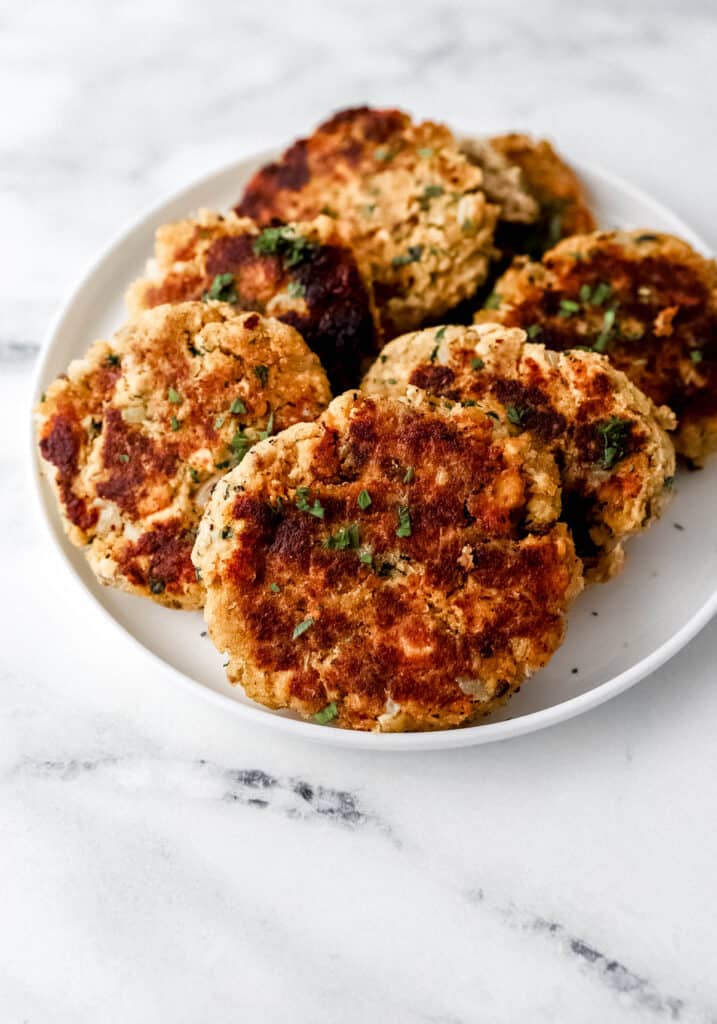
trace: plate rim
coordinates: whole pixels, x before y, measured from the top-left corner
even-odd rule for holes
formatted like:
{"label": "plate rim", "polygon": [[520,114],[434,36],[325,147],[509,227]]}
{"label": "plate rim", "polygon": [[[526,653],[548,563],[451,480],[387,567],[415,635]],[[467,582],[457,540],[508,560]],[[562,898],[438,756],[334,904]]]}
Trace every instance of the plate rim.
{"label": "plate rim", "polygon": [[[138,650],[189,691],[246,721],[303,739],[337,747],[401,752],[454,749],[487,744],[526,735],[577,717],[612,699],[654,672],[684,648],[717,614],[717,586],[689,621],[638,662],[590,690],[549,707],[502,721],[431,732],[381,733],[347,730],[285,717],[261,706],[243,703],[217,691],[184,673],[154,652],[117,619],[75,571],[64,545],[69,544],[60,527],[51,521],[43,494],[44,485],[35,441],[34,408],[42,388],[48,362],[56,340],[72,310],[95,274],[132,235],[186,194],[236,170],[238,175],[248,162],[262,162],[276,157],[277,148],[248,152],[192,180],[149,205],[114,235],[87,264],[51,319],[43,338],[29,385],[30,456],[26,464],[34,514],[44,524],[40,532],[60,565],[64,565],[79,592]],[[652,208],[675,226],[673,230],[706,256],[710,254],[710,246],[674,211],[638,186],[590,161],[570,160],[573,167],[584,180],[596,179]]]}

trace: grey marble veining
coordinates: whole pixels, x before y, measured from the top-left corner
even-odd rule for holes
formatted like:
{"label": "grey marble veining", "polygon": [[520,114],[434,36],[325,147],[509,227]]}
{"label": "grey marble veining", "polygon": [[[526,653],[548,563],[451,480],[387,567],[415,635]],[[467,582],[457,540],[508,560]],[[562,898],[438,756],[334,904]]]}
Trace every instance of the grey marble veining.
{"label": "grey marble veining", "polygon": [[432,755],[379,757],[317,748],[243,724],[178,688],[132,647],[118,651],[115,635],[53,562],[29,505],[25,444],[29,380],[42,336],[60,301],[107,240],[147,205],[243,152],[288,140],[334,108],[359,101],[397,105],[474,130],[524,128],[550,133],[569,154],[612,168],[656,194],[717,245],[714,134],[717,22],[712,2],[495,3],[367,2],[256,5],[155,0],[100,7],[85,0],[62,6],[44,0],[0,9],[0,209],[4,257],[0,285],[0,561],[3,567],[0,734],[0,1022],[62,1023],[215,1021],[426,1024],[709,1022],[717,1020],[715,892],[716,626],[709,627],[676,659],[622,698],[564,726],[497,746]]}

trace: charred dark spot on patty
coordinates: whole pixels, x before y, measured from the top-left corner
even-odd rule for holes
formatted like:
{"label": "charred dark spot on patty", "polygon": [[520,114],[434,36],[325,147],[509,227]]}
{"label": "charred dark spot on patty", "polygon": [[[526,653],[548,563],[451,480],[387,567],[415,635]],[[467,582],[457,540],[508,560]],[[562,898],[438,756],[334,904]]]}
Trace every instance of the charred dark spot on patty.
{"label": "charred dark spot on patty", "polygon": [[158,479],[169,480],[176,471],[178,460],[178,449],[175,443],[159,444],[142,432],[125,423],[118,408],[107,408],[105,415],[103,432],[102,455],[103,465],[106,475],[97,485],[97,493],[99,497],[115,502],[122,511],[136,516],[139,502],[146,486]]}
{"label": "charred dark spot on patty", "polygon": [[97,509],[88,509],[85,500],[75,494],[73,486],[74,478],[78,468],[78,460],[83,438],[82,428],[70,412],[59,412],[52,416],[49,423],[49,431],[41,438],[39,447],[43,458],[55,466],[57,470],[56,480],[62,502],[68,519],[81,530],[87,531],[96,523],[98,516]]}
{"label": "charred dark spot on patty", "polygon": [[522,428],[528,430],[545,441],[553,441],[565,431],[567,425],[565,417],[554,408],[547,397],[539,388],[528,386],[517,380],[497,379],[493,385],[493,390],[497,398],[503,405],[517,410]]}
{"label": "charred dark spot on patty", "polygon": [[453,397],[453,393],[449,396],[448,391],[455,380],[455,373],[449,366],[428,364],[423,364],[413,371],[409,379],[409,384],[416,386],[433,393],[447,397]]}
{"label": "charred dark spot on patty", "polygon": [[155,595],[165,592],[181,591],[195,581],[195,571],[190,557],[195,537],[178,518],[157,525],[143,534],[136,542],[131,543],[124,549],[120,563],[120,572],[136,586],[149,588]]}

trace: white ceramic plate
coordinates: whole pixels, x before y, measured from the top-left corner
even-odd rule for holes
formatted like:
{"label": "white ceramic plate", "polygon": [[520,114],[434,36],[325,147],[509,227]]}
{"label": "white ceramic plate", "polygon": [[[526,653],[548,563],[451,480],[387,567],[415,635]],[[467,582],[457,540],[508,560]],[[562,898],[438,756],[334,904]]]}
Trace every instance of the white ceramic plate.
{"label": "white ceramic plate", "polygon": [[[146,600],[100,587],[88,567],[82,553],[67,542],[49,488],[41,481],[33,437],[31,456],[36,496],[54,546],[85,591],[117,626],[117,645],[133,637],[173,678],[246,720],[317,741],[348,747],[378,750],[442,749],[491,742],[536,730],[580,714],[625,690],[673,656],[707,623],[717,609],[717,520],[713,514],[717,458],[702,473],[679,473],[673,501],[662,521],[629,545],[626,569],[615,581],[586,589],[571,611],[567,639],[549,665],[535,676],[499,714],[479,725],[438,733],[380,734],[353,732],[297,720],[293,715],[266,710],[227,683],[222,667],[223,658],[204,637],[202,614],[167,610]],[[248,176],[274,154],[259,154],[207,176],[150,211],[110,244],[87,272],[50,329],[39,361],[32,399],[96,338],[109,337],[124,318],[123,294],[153,251],[153,234],[158,225],[184,217],[201,206],[225,210],[236,201]],[[643,227],[674,232],[705,252],[707,246],[676,216],[638,189],[599,169],[579,166],[602,227]]]}

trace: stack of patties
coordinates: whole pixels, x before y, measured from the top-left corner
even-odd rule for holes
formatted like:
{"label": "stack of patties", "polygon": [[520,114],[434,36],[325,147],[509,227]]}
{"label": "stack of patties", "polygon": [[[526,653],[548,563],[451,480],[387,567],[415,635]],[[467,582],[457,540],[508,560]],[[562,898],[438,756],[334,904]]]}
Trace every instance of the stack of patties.
{"label": "stack of patties", "polygon": [[[460,141],[443,125],[414,122],[401,111],[360,107],[337,114],[252,177],[232,214],[206,211],[158,230],[154,258],[127,294],[131,318],[110,342],[99,341],[48,388],[38,408],[39,446],[71,541],[83,547],[100,581],[177,608],[204,608],[211,638],[227,659],[227,676],[261,704],[348,728],[382,731],[446,728],[472,722],[498,708],[549,660],[564,638],[567,611],[585,582],[611,578],[623,564],[625,541],[653,523],[672,493],[676,447],[696,464],[717,445],[716,377],[717,311],[715,266],[675,239],[643,232],[598,234],[582,184],[547,141],[516,135]],[[455,326],[459,314],[477,323]]]}

